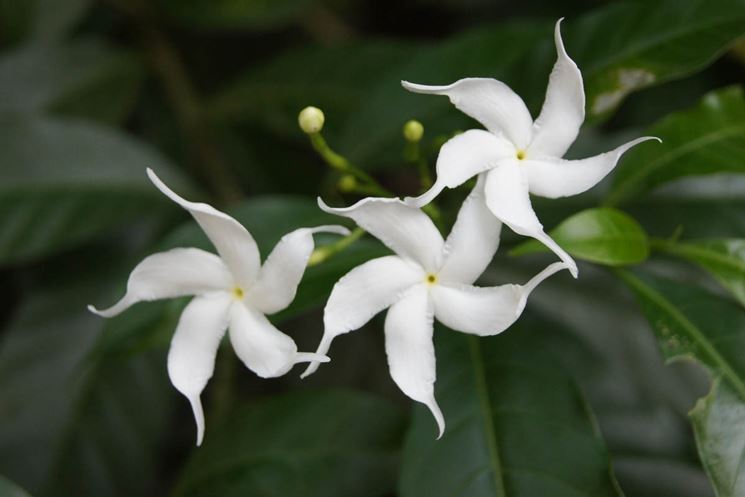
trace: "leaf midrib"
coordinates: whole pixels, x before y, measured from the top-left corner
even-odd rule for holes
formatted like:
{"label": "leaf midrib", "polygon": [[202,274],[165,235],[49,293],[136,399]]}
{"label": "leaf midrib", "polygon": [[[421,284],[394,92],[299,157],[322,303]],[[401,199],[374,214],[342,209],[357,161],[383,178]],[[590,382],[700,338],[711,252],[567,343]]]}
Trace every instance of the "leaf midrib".
{"label": "leaf midrib", "polygon": [[652,37],[647,41],[630,45],[624,50],[615,53],[613,57],[606,58],[605,61],[597,63],[595,67],[592,66],[586,71],[589,77],[607,71],[609,67],[620,63],[632,56],[637,56],[641,53],[648,51],[656,47],[657,45],[669,43],[677,39],[686,37],[692,34],[718,27],[735,21],[730,17],[722,16],[724,17],[718,17],[711,21],[692,26],[687,29],[680,29],[671,31],[666,35]]}
{"label": "leaf midrib", "polygon": [[502,469],[502,465],[499,448],[497,442],[494,427],[494,422],[491,411],[491,402],[486,383],[486,377],[482,353],[480,343],[478,337],[473,336],[469,336],[469,350],[472,357],[475,380],[475,388],[480,402],[480,406],[483,412],[484,427],[491,463],[496,493],[495,497],[507,497]]}
{"label": "leaf midrib", "polygon": [[666,154],[662,154],[655,159],[647,163],[646,167],[639,168],[636,172],[632,174],[609,194],[604,205],[611,206],[617,204],[626,197],[626,193],[632,187],[640,182],[640,180],[663,167],[674,160],[684,155],[692,153],[698,149],[739,134],[745,132],[745,125],[738,124],[732,126],[721,128],[712,133],[701,135],[696,139],[689,142],[673,150]]}
{"label": "leaf midrib", "polygon": [[721,356],[702,331],[661,294],[627,271],[623,270],[617,270],[617,274],[634,289],[642,294],[665,312],[680,325],[699,346],[706,352],[720,372],[735,389],[741,399],[745,400],[745,383],[735,372],[725,358]]}
{"label": "leaf midrib", "polygon": [[745,260],[741,260],[728,254],[723,254],[707,247],[703,247],[691,244],[670,244],[664,246],[664,250],[669,253],[683,256],[698,257],[708,262],[712,262],[724,265],[734,270],[740,270],[745,272]]}

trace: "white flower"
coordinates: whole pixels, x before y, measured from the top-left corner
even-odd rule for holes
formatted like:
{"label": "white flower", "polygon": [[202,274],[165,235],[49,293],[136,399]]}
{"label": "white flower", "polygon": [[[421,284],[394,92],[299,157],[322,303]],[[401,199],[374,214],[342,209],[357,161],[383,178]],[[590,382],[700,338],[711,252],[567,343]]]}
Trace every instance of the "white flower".
{"label": "white flower", "polygon": [[536,238],[552,250],[568,265],[573,276],[578,276],[574,260],[546,234],[531,205],[529,193],[550,198],[576,195],[594,186],[613,169],[622,154],[635,145],[655,137],[638,138],[607,153],[581,160],[565,160],[561,159],[575,139],[585,116],[585,98],[581,73],[565,51],[561,37],[559,20],[555,27],[555,41],[558,57],[551,73],[543,108],[534,122],[522,99],[501,81],[485,78],[466,78],[447,86],[428,86],[402,82],[404,87],[413,92],[448,96],[456,107],[485,126],[487,130],[470,130],[451,139],[442,147],[436,164],[437,180],[431,189],[419,197],[404,199],[407,203],[419,207],[428,203],[446,187],[455,188],[475,175],[487,171],[485,188],[486,202],[492,214],[519,234]]}
{"label": "white flower", "polygon": [[191,403],[197,426],[197,445],[201,444],[204,432],[204,417],[200,395],[213,373],[217,349],[227,327],[234,351],[247,367],[263,378],[283,376],[295,363],[313,361],[328,362],[327,356],[310,353],[299,353],[293,340],[273,326],[265,316],[286,308],[293,300],[314,245],[312,235],[318,232],[347,234],[348,230],[340,226],[326,226],[299,229],[283,236],[261,267],[258,247],[251,235],[238,221],[206,204],[189,202],[171,190],[148,168],[149,178],[166,196],[190,212],[216,248],[219,256],[196,248],[178,248],[149,256],[136,266],[128,279],[126,295],[112,307],[102,310],[89,306],[91,311],[104,317],[116,316],[137,302],[185,296],[195,296],[183,311],[172,340],[168,356],[168,372],[172,383]]}
{"label": "white flower", "polygon": [[[407,396],[428,406],[435,418],[442,436],[445,422],[434,397],[435,356],[432,338],[434,317],[452,329],[481,336],[495,335],[509,327],[521,314],[529,294],[542,280],[567,266],[563,263],[554,263],[522,286],[511,284],[488,288],[471,286],[491,260],[498,247],[501,224],[493,218],[483,201],[483,182],[481,178],[461,208],[451,233],[445,241],[430,219],[419,209],[406,205],[398,199],[367,198],[348,208],[329,208],[319,198],[319,205],[323,210],[350,218],[380,240],[397,254],[371,260],[350,271],[335,284],[324,311],[324,335],[316,353],[326,354],[334,337],[361,327],[380,311],[390,307],[385,322],[385,341],[391,377]],[[319,365],[313,361],[302,377],[314,372]]]}

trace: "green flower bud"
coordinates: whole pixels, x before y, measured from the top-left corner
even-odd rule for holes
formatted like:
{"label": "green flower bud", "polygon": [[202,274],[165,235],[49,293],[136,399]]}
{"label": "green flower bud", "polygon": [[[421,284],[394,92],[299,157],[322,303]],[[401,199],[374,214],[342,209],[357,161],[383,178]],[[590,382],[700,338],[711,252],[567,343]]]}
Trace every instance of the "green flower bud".
{"label": "green flower bud", "polygon": [[403,128],[403,134],[406,140],[409,142],[415,143],[420,141],[423,135],[424,130],[423,126],[419,121],[415,120],[410,120],[406,122]]}
{"label": "green flower bud", "polygon": [[355,177],[351,175],[343,175],[339,180],[337,185],[340,191],[345,192],[349,192],[354,190],[357,186],[357,181]]}
{"label": "green flower bud", "polygon": [[308,106],[299,113],[298,122],[301,129],[307,134],[312,134],[320,132],[324,126],[325,116],[321,110],[312,106]]}

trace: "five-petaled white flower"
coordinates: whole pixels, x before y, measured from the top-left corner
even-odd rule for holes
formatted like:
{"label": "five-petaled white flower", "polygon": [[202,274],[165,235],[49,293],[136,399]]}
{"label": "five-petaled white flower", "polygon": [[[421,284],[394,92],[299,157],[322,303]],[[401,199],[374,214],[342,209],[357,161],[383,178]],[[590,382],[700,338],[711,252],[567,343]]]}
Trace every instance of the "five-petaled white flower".
{"label": "five-petaled white flower", "polygon": [[312,234],[320,232],[348,234],[348,230],[340,226],[324,226],[298,229],[284,236],[278,243],[262,266],[256,243],[248,231],[235,219],[207,204],[186,201],[168,188],[149,168],[147,173],[156,187],[172,200],[190,212],[217,250],[219,256],[196,248],[178,248],[149,256],[136,266],[128,279],[126,295],[110,308],[100,311],[89,305],[90,311],[105,317],[115,316],[137,302],[185,296],[195,296],[184,309],[172,340],[168,356],[168,372],[172,383],[191,403],[197,426],[197,445],[201,444],[204,432],[204,417],[200,395],[213,373],[215,357],[221,340],[227,327],[234,351],[247,367],[263,378],[282,376],[296,363],[312,361],[328,362],[327,356],[310,353],[299,353],[293,340],[273,326],[265,316],[286,308],[293,300],[314,245]]}
{"label": "five-petaled white flower", "polygon": [[487,130],[470,130],[451,139],[441,148],[436,164],[437,180],[431,189],[418,197],[404,200],[417,208],[426,205],[446,187],[455,188],[474,175],[487,171],[485,188],[486,202],[491,212],[518,234],[538,239],[565,261],[573,275],[577,277],[577,267],[572,258],[547,235],[532,208],[529,193],[550,198],[555,198],[579,194],[594,186],[614,168],[621,155],[630,148],[653,137],[643,137],[620,146],[612,151],[582,160],[565,160],[561,159],[575,139],[585,116],[585,98],[581,73],[566,53],[561,37],[559,20],[555,27],[555,42],[558,57],[551,74],[542,110],[535,123],[522,99],[504,83],[490,78],[466,78],[447,86],[428,86],[402,82],[405,88],[414,92],[447,96],[458,109],[483,124]]}
{"label": "five-petaled white flower", "polygon": [[[358,329],[379,312],[390,307],[384,324],[386,351],[392,378],[407,396],[428,406],[437,421],[441,437],[445,425],[443,417],[434,397],[435,357],[433,341],[433,317],[454,330],[481,336],[495,335],[505,330],[520,316],[529,293],[545,278],[566,267],[564,263],[555,262],[522,286],[510,284],[494,287],[471,286],[490,262],[498,247],[501,224],[493,218],[483,201],[483,179],[480,180],[461,208],[451,233],[445,241],[432,221],[420,209],[405,205],[400,199],[367,198],[348,208],[329,208],[319,198],[319,205],[325,211],[351,218],[360,226],[379,239],[397,254],[371,260],[353,269],[338,281],[332,291],[324,311],[324,335],[316,353],[325,354],[336,336]],[[313,361],[303,375],[307,376],[317,369],[318,363]]]}

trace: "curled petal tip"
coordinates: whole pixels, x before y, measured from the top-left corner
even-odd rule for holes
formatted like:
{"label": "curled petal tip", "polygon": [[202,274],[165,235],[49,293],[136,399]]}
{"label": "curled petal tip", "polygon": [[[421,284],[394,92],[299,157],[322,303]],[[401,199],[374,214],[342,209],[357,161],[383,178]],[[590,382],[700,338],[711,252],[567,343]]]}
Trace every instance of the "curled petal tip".
{"label": "curled petal tip", "polygon": [[347,228],[343,226],[339,225],[324,225],[311,228],[311,233],[329,233],[347,236],[351,234],[351,231]]}
{"label": "curled petal tip", "polygon": [[334,209],[328,206],[323,200],[320,196],[318,197],[317,198],[317,204],[320,209],[328,213],[334,213]]}
{"label": "curled petal tip", "polygon": [[315,363],[326,363],[330,362],[330,358],[324,354],[314,353],[303,353],[301,352],[296,354],[296,363],[306,362]]}
{"label": "curled petal tip", "polygon": [[200,397],[198,394],[195,396],[188,396],[188,399],[192,408],[193,414],[195,419],[197,430],[196,445],[197,447],[201,446],[204,436],[205,427],[205,423],[203,409],[201,403]]}

